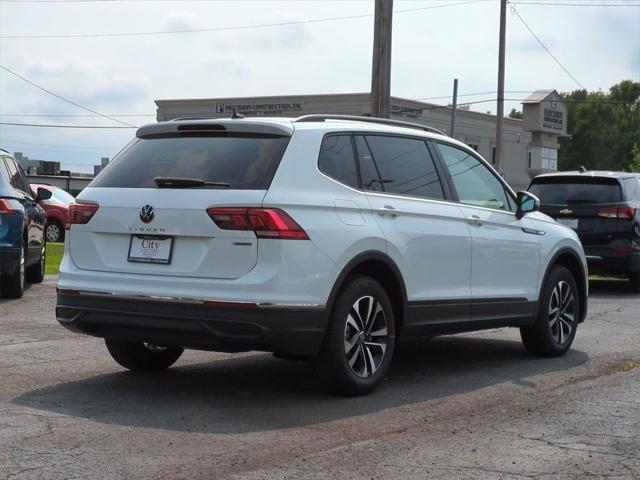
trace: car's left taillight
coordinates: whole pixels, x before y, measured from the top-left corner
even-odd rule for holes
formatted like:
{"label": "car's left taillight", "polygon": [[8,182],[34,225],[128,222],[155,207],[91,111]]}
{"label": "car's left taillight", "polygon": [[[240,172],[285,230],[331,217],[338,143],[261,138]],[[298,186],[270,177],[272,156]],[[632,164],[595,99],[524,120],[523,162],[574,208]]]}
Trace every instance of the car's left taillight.
{"label": "car's left taillight", "polygon": [[18,211],[16,209],[12,208],[8,201],[3,199],[0,199],[0,214],[9,215],[13,215],[17,214]]}
{"label": "car's left taillight", "polygon": [[74,203],[69,206],[67,230],[71,225],[76,224],[85,224],[89,222],[100,206],[96,203],[83,202]]}

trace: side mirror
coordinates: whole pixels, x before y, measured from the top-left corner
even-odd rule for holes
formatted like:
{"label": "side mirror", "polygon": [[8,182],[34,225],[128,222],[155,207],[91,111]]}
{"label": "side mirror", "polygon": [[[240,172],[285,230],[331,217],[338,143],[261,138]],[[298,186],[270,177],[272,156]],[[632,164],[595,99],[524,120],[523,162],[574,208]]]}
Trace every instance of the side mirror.
{"label": "side mirror", "polygon": [[526,214],[540,209],[540,202],[539,198],[532,194],[528,192],[524,191],[517,192],[517,206],[516,215],[517,219],[523,218]]}
{"label": "side mirror", "polygon": [[41,187],[40,186],[37,190],[36,201],[46,200],[51,198],[52,197],[52,193],[51,191]]}

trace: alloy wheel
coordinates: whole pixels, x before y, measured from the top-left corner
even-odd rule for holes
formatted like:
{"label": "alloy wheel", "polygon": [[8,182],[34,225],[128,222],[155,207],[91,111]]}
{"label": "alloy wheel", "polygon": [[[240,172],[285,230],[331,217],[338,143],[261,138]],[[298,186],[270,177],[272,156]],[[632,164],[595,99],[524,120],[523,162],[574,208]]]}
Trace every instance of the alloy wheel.
{"label": "alloy wheel", "polygon": [[60,235],[60,229],[58,225],[54,223],[50,223],[46,228],[46,236],[48,241],[51,242],[55,242],[59,241]]}
{"label": "alloy wheel", "polygon": [[362,378],[370,377],[376,373],[384,359],[388,343],[387,319],[381,304],[373,296],[364,296],[355,301],[347,317],[344,333],[344,349],[347,361],[353,373]]}
{"label": "alloy wheel", "polygon": [[556,343],[561,345],[569,341],[572,332],[575,326],[576,305],[574,293],[569,283],[563,280],[556,284],[551,295],[549,305],[549,323],[551,330],[552,336]]}

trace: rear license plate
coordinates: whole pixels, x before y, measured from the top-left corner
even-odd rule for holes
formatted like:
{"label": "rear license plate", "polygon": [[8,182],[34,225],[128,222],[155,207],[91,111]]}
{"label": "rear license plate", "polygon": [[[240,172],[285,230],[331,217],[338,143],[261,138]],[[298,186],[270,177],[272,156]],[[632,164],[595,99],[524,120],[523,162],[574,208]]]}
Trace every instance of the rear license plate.
{"label": "rear license plate", "polygon": [[172,255],[173,237],[160,236],[132,235],[131,238],[128,256],[128,262],[139,263],[170,264]]}
{"label": "rear license plate", "polygon": [[577,230],[578,226],[578,219],[574,218],[559,218],[558,217],[557,222],[572,229]]}

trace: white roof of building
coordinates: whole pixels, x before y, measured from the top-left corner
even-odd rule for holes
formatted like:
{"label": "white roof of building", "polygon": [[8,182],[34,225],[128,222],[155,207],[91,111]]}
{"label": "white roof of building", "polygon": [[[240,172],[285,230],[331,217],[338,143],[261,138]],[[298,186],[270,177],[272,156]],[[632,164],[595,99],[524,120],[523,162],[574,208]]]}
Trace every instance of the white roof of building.
{"label": "white roof of building", "polygon": [[536,103],[540,103],[543,101],[553,93],[556,93],[556,95],[559,95],[556,90],[552,89],[547,90],[537,90],[530,95],[524,100],[522,102],[523,104]]}

